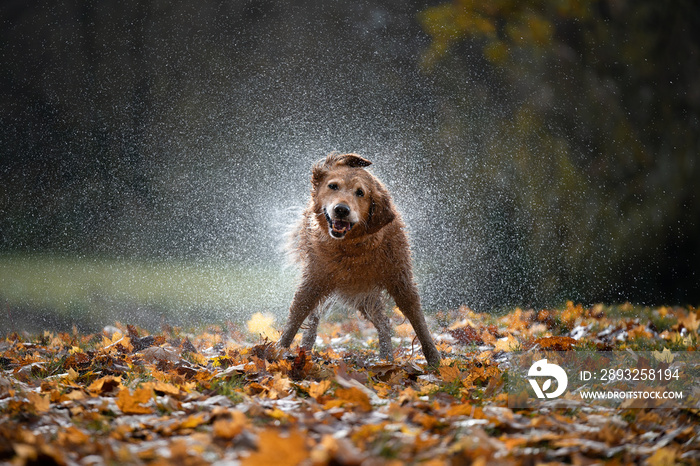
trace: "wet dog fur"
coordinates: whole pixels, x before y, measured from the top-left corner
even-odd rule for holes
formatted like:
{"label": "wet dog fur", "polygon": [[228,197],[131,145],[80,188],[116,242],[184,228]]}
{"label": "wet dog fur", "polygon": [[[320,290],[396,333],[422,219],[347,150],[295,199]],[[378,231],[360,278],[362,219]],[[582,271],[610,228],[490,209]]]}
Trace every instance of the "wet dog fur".
{"label": "wet dog fur", "polygon": [[302,340],[302,347],[311,349],[315,341],[323,306],[329,299],[336,298],[356,309],[377,328],[381,358],[393,360],[391,340],[392,330],[389,318],[385,313],[384,297],[387,292],[410,322],[421,344],[424,356],[430,365],[439,366],[440,355],[433,342],[421,309],[419,295],[413,277],[411,255],[404,224],[386,188],[378,179],[364,168],[372,163],[357,154],[332,153],[312,167],[311,199],[289,239],[289,250],[301,269],[301,279],[290,308],[289,317],[278,344],[282,347],[289,347],[300,327],[308,317]]}

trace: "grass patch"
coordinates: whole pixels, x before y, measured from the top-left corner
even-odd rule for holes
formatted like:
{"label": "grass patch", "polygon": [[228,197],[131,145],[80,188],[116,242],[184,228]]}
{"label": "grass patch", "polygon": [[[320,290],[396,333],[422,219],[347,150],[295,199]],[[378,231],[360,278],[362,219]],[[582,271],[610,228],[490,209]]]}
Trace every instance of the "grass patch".
{"label": "grass patch", "polygon": [[32,310],[45,320],[44,327],[53,319],[70,318],[97,322],[126,321],[132,323],[157,325],[181,315],[184,322],[191,322],[192,317],[209,321],[231,319],[258,311],[278,312],[287,308],[292,297],[294,273],[272,265],[250,265],[175,260],[163,261],[132,260],[94,257],[75,257],[40,255],[0,255],[0,303],[5,309],[0,310],[11,320],[22,321],[24,311]]}

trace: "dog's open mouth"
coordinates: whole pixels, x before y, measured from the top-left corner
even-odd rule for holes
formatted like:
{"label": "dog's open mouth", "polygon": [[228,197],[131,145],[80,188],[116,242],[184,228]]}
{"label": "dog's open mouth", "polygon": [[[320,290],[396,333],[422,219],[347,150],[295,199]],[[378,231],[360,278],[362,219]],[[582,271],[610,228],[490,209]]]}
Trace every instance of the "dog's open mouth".
{"label": "dog's open mouth", "polygon": [[326,219],[329,226],[329,231],[330,235],[338,239],[342,238],[352,229],[353,225],[352,223],[344,220],[333,219],[326,213]]}

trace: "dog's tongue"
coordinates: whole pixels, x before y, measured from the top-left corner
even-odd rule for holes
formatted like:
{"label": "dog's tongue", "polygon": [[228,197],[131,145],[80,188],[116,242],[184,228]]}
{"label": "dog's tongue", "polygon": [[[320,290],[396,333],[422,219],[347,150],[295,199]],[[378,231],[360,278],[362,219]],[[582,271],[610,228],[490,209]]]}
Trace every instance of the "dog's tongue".
{"label": "dog's tongue", "polygon": [[342,232],[350,228],[350,223],[342,220],[333,220],[333,223],[332,228],[338,232]]}

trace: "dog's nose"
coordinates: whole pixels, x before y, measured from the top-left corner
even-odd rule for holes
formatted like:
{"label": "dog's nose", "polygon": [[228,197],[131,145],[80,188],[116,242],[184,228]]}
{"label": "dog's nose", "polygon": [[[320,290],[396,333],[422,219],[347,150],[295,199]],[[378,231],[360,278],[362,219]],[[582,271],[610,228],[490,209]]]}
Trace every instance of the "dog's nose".
{"label": "dog's nose", "polygon": [[350,213],[350,208],[346,205],[341,203],[336,205],[333,209],[334,212],[336,217],[337,218],[341,219],[347,217]]}

